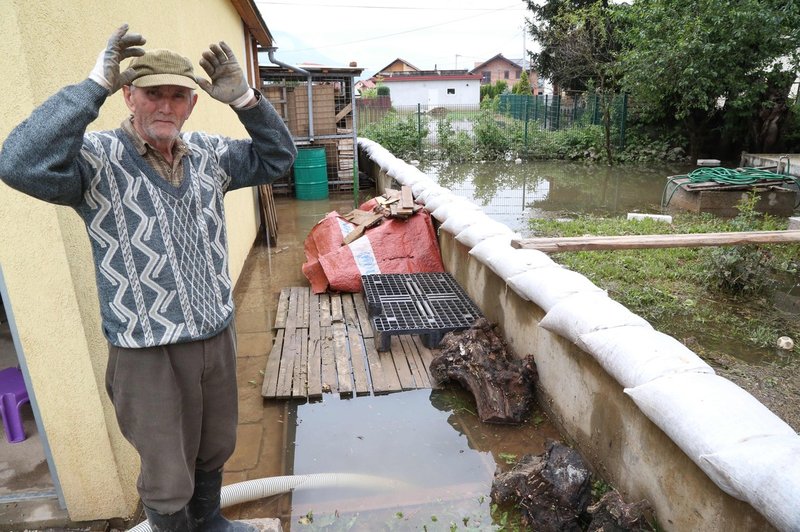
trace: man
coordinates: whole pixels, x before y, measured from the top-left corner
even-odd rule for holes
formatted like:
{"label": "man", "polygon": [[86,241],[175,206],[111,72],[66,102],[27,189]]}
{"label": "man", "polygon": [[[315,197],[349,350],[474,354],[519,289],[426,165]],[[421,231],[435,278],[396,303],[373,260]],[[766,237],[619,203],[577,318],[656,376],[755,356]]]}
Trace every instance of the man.
{"label": "man", "polygon": [[[104,334],[110,342],[106,384],[122,433],[138,451],[142,462],[137,487],[153,530],[246,530],[253,528],[220,516],[221,467],[234,451],[238,412],[232,292],[227,253],[223,196],[228,190],[272,182],[289,170],[296,154],[290,133],[271,105],[249,86],[231,49],[223,42],[204,52],[199,62],[211,80],[195,79],[190,61],[168,50],[143,51],[144,38],[122,26],[112,35],[87,80],[64,88],[45,102],[9,135],[0,152],[0,178],[11,187],[42,200],[73,207],[85,222],[93,252]],[[197,132],[180,133],[199,98],[193,90],[198,86],[213,98],[232,107],[250,136],[250,140],[236,140]],[[107,97],[121,88],[131,115],[117,130],[85,133]],[[121,61],[134,58],[126,70],[120,70]]]}

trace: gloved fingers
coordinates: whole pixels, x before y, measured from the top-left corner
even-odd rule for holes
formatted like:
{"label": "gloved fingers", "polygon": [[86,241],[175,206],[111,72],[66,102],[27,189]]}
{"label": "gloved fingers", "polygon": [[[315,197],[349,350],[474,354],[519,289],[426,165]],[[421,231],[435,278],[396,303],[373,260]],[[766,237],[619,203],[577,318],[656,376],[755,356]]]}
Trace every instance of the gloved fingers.
{"label": "gloved fingers", "polygon": [[206,57],[205,54],[210,52],[204,52],[203,55],[199,61],[199,64],[208,75],[210,77],[214,80],[216,69],[210,62]]}
{"label": "gloved fingers", "polygon": [[130,68],[120,73],[119,80],[119,86],[130,85],[135,78],[136,74],[136,70]]}
{"label": "gloved fingers", "polygon": [[225,55],[229,61],[238,62],[234,53],[230,47],[224,41],[220,41],[219,46],[221,50]]}
{"label": "gloved fingers", "polygon": [[127,59],[127,58],[136,57],[144,55],[145,51],[143,48],[135,47],[123,49],[120,53],[120,60]]}
{"label": "gloved fingers", "polygon": [[209,50],[205,51],[202,55],[216,68],[223,64],[226,60],[225,54],[217,44],[212,44],[209,46]]}
{"label": "gloved fingers", "polygon": [[131,33],[123,36],[118,40],[118,45],[121,49],[125,49],[131,47],[144,45],[146,43],[146,39],[140,34],[136,33]]}
{"label": "gloved fingers", "polygon": [[196,77],[196,81],[199,87],[203,90],[210,95],[211,95],[212,84],[207,80],[203,78],[199,77]]}

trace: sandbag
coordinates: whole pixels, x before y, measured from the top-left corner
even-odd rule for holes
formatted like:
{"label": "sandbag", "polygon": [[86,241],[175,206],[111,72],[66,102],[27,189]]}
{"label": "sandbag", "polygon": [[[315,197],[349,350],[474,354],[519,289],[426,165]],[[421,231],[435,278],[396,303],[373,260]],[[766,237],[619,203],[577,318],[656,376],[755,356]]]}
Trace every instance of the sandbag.
{"label": "sandbag", "polygon": [[456,196],[449,191],[443,190],[442,192],[434,194],[432,193],[424,196],[424,206],[425,210],[432,213],[440,206],[455,200]]}
{"label": "sandbag", "polygon": [[[435,234],[429,214],[421,210],[405,220],[393,218],[385,218],[380,225],[366,230],[365,234],[348,245],[343,246],[343,238],[356,227],[334,212],[330,213],[313,228],[306,239],[304,245],[306,261],[301,268],[309,282],[314,293],[322,293],[329,289],[342,292],[361,292],[361,275],[383,273],[423,273],[444,271]],[[360,206],[361,210],[371,210],[375,203],[374,199]]]}
{"label": "sandbag", "polygon": [[671,440],[723,490],[731,489],[730,482],[719,474],[719,469],[701,457],[725,451],[750,440],[779,436],[796,436],[795,431],[750,394],[730,381],[716,375],[699,373],[680,373],[665,376],[635,387],[624,390],[647,417],[669,436]]}
{"label": "sandbag", "polygon": [[456,235],[468,227],[480,221],[478,217],[475,216],[475,210],[464,210],[466,211],[456,212],[448,215],[444,222],[441,224],[440,229],[449,233],[455,236]]}
{"label": "sandbag", "polygon": [[711,454],[701,455],[701,460],[714,470],[721,488],[729,494],[750,504],[770,521],[779,531],[800,531],[800,436],[773,436],[748,440]]}
{"label": "sandbag", "polygon": [[509,227],[502,223],[493,220],[483,213],[476,212],[475,216],[480,218],[479,222],[469,226],[462,231],[456,236],[456,240],[467,247],[471,248],[490,237],[501,236],[509,236],[519,238],[519,234],[512,231]]}
{"label": "sandbag", "polygon": [[561,267],[545,253],[538,250],[512,248],[509,243],[515,238],[511,235],[507,235],[502,238],[494,238],[485,240],[475,245],[469,253],[485,264],[504,280],[533,269],[544,267]]}
{"label": "sandbag", "polygon": [[443,202],[436,208],[432,211],[432,215],[437,221],[444,222],[451,216],[460,214],[466,212],[477,219],[478,215],[481,217],[485,216],[479,206],[464,198],[460,197],[454,197],[449,201]]}
{"label": "sandbag", "polygon": [[543,267],[521,273],[507,279],[508,285],[522,298],[535,303],[546,312],[550,311],[558,302],[572,295],[583,292],[593,292],[606,293],[603,289],[599,288],[581,274],[556,265],[552,267]]}
{"label": "sandbag", "polygon": [[621,304],[610,298],[605,293],[595,292],[574,294],[561,300],[549,310],[538,325],[576,343],[580,335],[600,330],[625,326],[636,326],[652,329],[651,325],[643,318],[635,314]]}
{"label": "sandbag", "polygon": [[689,372],[713,374],[714,370],[704,361],[675,338],[651,328],[634,325],[602,329],[582,334],[578,337],[577,346],[590,355],[618,382],[625,388],[632,388],[667,375]]}

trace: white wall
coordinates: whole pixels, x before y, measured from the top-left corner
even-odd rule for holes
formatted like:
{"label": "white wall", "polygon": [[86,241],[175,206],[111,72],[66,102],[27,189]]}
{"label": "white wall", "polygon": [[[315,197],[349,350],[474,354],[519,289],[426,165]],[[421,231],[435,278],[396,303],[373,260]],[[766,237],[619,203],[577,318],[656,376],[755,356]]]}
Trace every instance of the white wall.
{"label": "white wall", "polygon": [[[480,101],[480,80],[441,80],[419,81],[393,81],[388,78],[382,82],[390,88],[392,104],[394,106],[415,105],[419,103],[432,106],[465,105],[478,105]],[[446,89],[454,89],[456,94],[448,94]]]}

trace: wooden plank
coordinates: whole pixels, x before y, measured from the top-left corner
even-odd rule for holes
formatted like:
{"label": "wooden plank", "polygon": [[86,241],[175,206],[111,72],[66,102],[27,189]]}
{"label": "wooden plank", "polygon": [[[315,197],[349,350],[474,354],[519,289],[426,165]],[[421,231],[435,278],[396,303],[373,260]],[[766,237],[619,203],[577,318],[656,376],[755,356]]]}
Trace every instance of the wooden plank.
{"label": "wooden plank", "polygon": [[322,389],[323,393],[329,393],[334,391],[338,391],[338,384],[333,337],[333,333],[330,326],[323,326],[320,331],[320,336],[321,374]]}
{"label": "wooden plank", "polygon": [[347,324],[347,333],[354,379],[354,386],[356,395],[368,395],[370,392],[369,379],[369,375],[367,371],[366,354],[362,339],[357,330],[357,320],[354,325]]}
{"label": "wooden plank", "polygon": [[320,316],[320,327],[331,327],[331,321],[330,298],[327,293],[319,294]]}
{"label": "wooden plank", "polygon": [[311,292],[310,288],[301,288],[302,303],[301,326],[305,328],[309,328],[310,299]]}
{"label": "wooden plank", "polygon": [[300,302],[300,298],[299,287],[292,287],[289,300],[286,323],[284,328],[293,330],[298,327],[298,306]]}
{"label": "wooden plank", "polygon": [[414,205],[413,195],[411,187],[404,185],[401,188],[401,198],[400,205],[402,209],[413,209]]}
{"label": "wooden plank", "polygon": [[402,390],[396,377],[396,372],[392,363],[391,371],[395,373],[396,388],[392,386],[393,381],[385,376],[382,362],[372,339],[363,338],[363,343],[365,350],[368,366],[370,371],[370,375],[373,393],[379,395]]}
{"label": "wooden plank", "polygon": [[275,398],[277,391],[280,363],[283,345],[284,333],[284,329],[279,329],[276,333],[273,345],[268,356],[267,363],[265,368],[264,379],[262,387],[262,396],[268,398]]}
{"label": "wooden plank", "polygon": [[363,293],[360,292],[353,294],[353,298],[362,335],[365,339],[374,337],[374,333],[372,327],[369,317]]}
{"label": "wooden plank", "polygon": [[401,338],[411,370],[418,388],[430,388],[431,386],[430,378],[420,354],[413,340],[410,335],[403,335]]}
{"label": "wooden plank", "polygon": [[575,251],[619,249],[641,249],[737,245],[758,243],[763,244],[795,243],[800,241],[800,229],[790,231],[760,231],[716,233],[641,235],[549,238],[536,238],[512,240],[512,247],[524,249],[536,249],[549,253]]}
{"label": "wooden plank", "polygon": [[378,352],[373,342],[370,342],[371,346],[369,353],[376,353],[382,369],[384,378],[385,393],[389,393],[403,390],[399,375],[391,351]]}
{"label": "wooden plank", "polygon": [[348,103],[345,107],[336,114],[335,117],[334,122],[338,122],[352,111],[352,103]]}
{"label": "wooden plank", "polygon": [[412,337],[415,345],[421,357],[432,388],[436,389],[440,388],[430,371],[430,367],[433,360],[438,354],[423,345],[420,335],[413,335]]}
{"label": "wooden plank", "polygon": [[416,389],[416,385],[402,344],[397,334],[390,337],[390,352],[394,362],[401,385],[404,390],[409,390]]}
{"label": "wooden plank", "polygon": [[287,399],[292,397],[292,382],[294,374],[294,367],[300,351],[299,344],[295,329],[287,329],[285,333],[282,353],[279,371],[278,384],[275,397],[278,399]]}
{"label": "wooden plank", "polygon": [[355,327],[358,331],[359,325],[352,294],[342,294],[341,298],[343,309],[343,313],[344,321],[348,328]]}
{"label": "wooden plank", "polygon": [[286,287],[281,290],[278,305],[276,311],[276,315],[274,327],[277,329],[284,328],[286,322],[288,310],[288,304],[292,288]]}
{"label": "wooden plank", "polygon": [[310,294],[309,326],[308,333],[309,338],[308,365],[308,398],[315,399],[321,397],[322,391],[321,368],[321,342],[320,311],[320,297],[316,294]]}
{"label": "wooden plank", "polygon": [[331,323],[340,322],[343,320],[341,298],[341,294],[331,294],[330,299]]}
{"label": "wooden plank", "polygon": [[336,367],[338,382],[338,392],[343,395],[352,395],[353,388],[350,364],[350,356],[347,341],[347,336],[345,324],[340,321],[332,324],[334,354],[336,362]]}
{"label": "wooden plank", "polygon": [[309,341],[307,329],[306,328],[296,329],[295,334],[296,341],[298,348],[298,354],[294,366],[292,384],[292,397],[307,397],[308,358]]}

